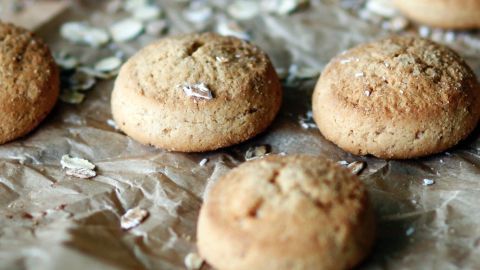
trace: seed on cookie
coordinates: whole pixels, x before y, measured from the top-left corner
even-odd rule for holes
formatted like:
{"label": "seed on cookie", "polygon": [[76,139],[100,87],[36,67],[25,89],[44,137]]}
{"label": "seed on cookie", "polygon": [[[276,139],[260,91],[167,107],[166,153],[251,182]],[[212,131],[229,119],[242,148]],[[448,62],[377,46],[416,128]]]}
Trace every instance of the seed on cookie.
{"label": "seed on cookie", "polygon": [[190,97],[208,100],[214,99],[212,93],[208,87],[203,83],[196,83],[192,84],[184,84],[179,86],[188,97]]}

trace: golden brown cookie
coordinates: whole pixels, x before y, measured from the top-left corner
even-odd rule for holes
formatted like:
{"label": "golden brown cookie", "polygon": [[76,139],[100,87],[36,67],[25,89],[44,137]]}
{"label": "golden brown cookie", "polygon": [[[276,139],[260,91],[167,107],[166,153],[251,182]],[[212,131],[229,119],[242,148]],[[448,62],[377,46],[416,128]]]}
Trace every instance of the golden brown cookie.
{"label": "golden brown cookie", "polygon": [[197,245],[200,253],[215,269],[231,270],[272,269],[278,270],[331,269],[339,270],[352,268],[365,258],[373,245],[375,227],[372,209],[364,186],[355,175],[331,161],[318,157],[302,155],[270,156],[263,159],[247,162],[234,169],[220,179],[211,190],[202,206],[197,227]]}
{"label": "golden brown cookie", "polygon": [[46,44],[27,30],[13,25],[0,22],[0,141],[0,145],[20,137],[26,134],[35,128],[47,115],[52,109],[59,95],[59,73],[55,63]]}
{"label": "golden brown cookie", "polygon": [[459,29],[480,28],[480,0],[393,0],[394,5],[403,13],[408,17],[419,23],[431,26],[443,28]]}
{"label": "golden brown cookie", "polygon": [[268,56],[257,47],[245,41],[232,37],[226,37],[211,33],[183,35],[165,38],[144,48],[123,65],[116,81],[112,95],[112,110],[113,116],[120,129],[137,141],[173,151],[190,152],[197,152],[213,150],[242,142],[262,132],[270,125],[280,108],[282,94],[280,82]]}
{"label": "golden brown cookie", "polygon": [[401,37],[397,36],[358,46],[336,57],[327,65],[316,86],[313,96],[313,108],[314,118],[322,134],[328,139],[347,151],[361,155],[371,154],[378,157],[399,159],[418,157],[440,152],[453,146],[466,137],[475,128],[480,116],[480,86],[474,74],[461,57],[448,48],[428,40],[416,37]]}

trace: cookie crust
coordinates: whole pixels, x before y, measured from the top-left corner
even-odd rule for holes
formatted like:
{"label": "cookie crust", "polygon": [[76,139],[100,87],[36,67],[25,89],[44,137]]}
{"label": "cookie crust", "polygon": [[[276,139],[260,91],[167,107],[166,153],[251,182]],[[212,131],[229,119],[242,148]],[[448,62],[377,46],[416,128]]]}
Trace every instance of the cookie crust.
{"label": "cookie crust", "polygon": [[[280,82],[268,56],[257,47],[237,38],[220,36],[212,33],[183,35],[165,38],[144,48],[124,64],[115,83],[111,101],[113,116],[120,129],[139,142],[174,151],[187,152],[200,152],[213,150],[242,142],[264,131],[272,122],[280,108],[282,95]],[[188,96],[182,87],[202,84],[211,91],[212,99]]]}
{"label": "cookie crust", "polygon": [[51,111],[55,104],[59,94],[59,72],[49,49],[45,43],[27,30],[10,24],[0,22],[0,124],[0,145],[23,136],[35,128],[47,115]]}
{"label": "cookie crust", "polygon": [[411,19],[419,23],[435,27],[454,29],[465,29],[480,28],[480,0],[393,0],[394,5],[404,14]]}
{"label": "cookie crust", "polygon": [[263,159],[245,163],[234,169],[218,181],[209,194],[201,209],[197,230],[197,245],[200,253],[215,269],[236,270],[259,269],[295,270],[312,269],[349,269],[359,263],[369,252],[373,243],[375,227],[372,210],[364,187],[357,177],[335,163],[319,157],[302,155],[284,156],[270,156]]}
{"label": "cookie crust", "polygon": [[336,57],[327,65],[316,86],[313,96],[313,112],[315,120],[323,136],[348,152],[360,155],[372,154],[378,157],[392,159],[403,159],[424,156],[440,152],[450,148],[466,137],[475,127],[480,117],[480,87],[475,75],[461,57],[448,48],[428,40],[416,37],[403,37],[396,36],[359,46]]}

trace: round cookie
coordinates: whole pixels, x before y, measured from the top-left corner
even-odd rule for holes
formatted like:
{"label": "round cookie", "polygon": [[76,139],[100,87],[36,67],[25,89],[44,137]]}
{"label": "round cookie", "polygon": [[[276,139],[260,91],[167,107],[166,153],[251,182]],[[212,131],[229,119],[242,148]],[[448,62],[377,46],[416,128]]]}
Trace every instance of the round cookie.
{"label": "round cookie", "polygon": [[418,37],[401,37],[397,36],[358,46],[332,59],[325,69],[316,85],[313,97],[313,113],[315,122],[324,136],[345,150],[358,155],[372,154],[378,157],[398,159],[418,157],[440,152],[456,144],[463,139],[475,128],[480,116],[480,86],[473,72],[457,54],[446,47]]}
{"label": "round cookie", "polygon": [[20,137],[26,134],[35,128],[46,116],[52,109],[55,104],[59,94],[59,72],[52,56],[46,44],[31,33],[25,29],[13,25],[0,22],[0,141],[0,145]]}
{"label": "round cookie", "polygon": [[411,19],[419,23],[435,27],[457,29],[480,28],[480,0],[393,0],[394,5],[404,14]]}
{"label": "round cookie", "polygon": [[242,142],[264,131],[272,122],[280,108],[282,95],[281,86],[277,75],[267,55],[254,45],[233,37],[226,37],[211,33],[183,35],[165,38],[144,48],[124,64],[115,83],[111,101],[113,117],[120,129],[137,141],[173,151],[188,152],[199,152],[213,150]]}
{"label": "round cookie", "polygon": [[291,270],[318,269],[328,270],[350,269],[364,259],[373,245],[375,226],[372,209],[364,186],[355,175],[331,161],[318,157],[302,155],[270,156],[263,159],[247,162],[234,169],[220,179],[211,190],[201,208],[197,229],[197,244],[200,255],[215,268],[225,270],[239,270],[262,269]]}

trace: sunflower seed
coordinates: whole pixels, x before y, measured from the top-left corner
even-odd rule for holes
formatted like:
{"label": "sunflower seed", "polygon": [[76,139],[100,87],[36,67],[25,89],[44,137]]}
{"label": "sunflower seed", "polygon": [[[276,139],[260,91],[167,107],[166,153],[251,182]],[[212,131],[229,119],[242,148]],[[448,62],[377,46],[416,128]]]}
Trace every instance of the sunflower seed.
{"label": "sunflower seed", "polygon": [[59,97],[61,101],[62,101],[69,104],[78,104],[82,103],[85,98],[85,94],[77,92],[78,91],[72,91],[68,90],[70,91],[63,91],[60,95]]}
{"label": "sunflower seed", "polygon": [[114,57],[108,57],[103,59],[99,61],[94,65],[94,69],[97,71],[102,72],[109,72],[117,69],[121,66],[122,62],[118,57],[112,56]]}
{"label": "sunflower seed", "polygon": [[142,23],[140,21],[133,19],[124,19],[113,24],[109,29],[113,39],[117,42],[123,42],[131,40],[135,38],[141,34],[144,28]]}
{"label": "sunflower seed", "polygon": [[85,159],[74,157],[70,157],[70,156],[66,154],[67,155],[63,155],[60,161],[61,165],[64,170],[65,168],[72,169],[87,169],[94,170],[96,166],[92,163]]}
{"label": "sunflower seed", "polygon": [[143,21],[148,21],[153,20],[157,18],[161,15],[161,10],[160,8],[156,6],[149,5],[147,6],[142,6],[135,9],[133,15],[134,18]]}
{"label": "sunflower seed", "polygon": [[250,161],[248,160],[252,160],[260,158],[266,155],[270,152],[269,149],[270,148],[266,145],[262,145],[258,146],[251,147],[246,151],[245,156],[245,160]]}
{"label": "sunflower seed", "polygon": [[147,210],[137,207],[135,208],[129,209],[121,218],[120,222],[121,226],[122,229],[127,230],[131,229],[138,226],[139,225],[148,217],[149,213]]}
{"label": "sunflower seed", "polygon": [[167,27],[167,21],[165,20],[153,20],[155,21],[148,22],[145,29],[147,34],[154,36],[161,34],[163,32],[164,32]]}
{"label": "sunflower seed", "polygon": [[188,84],[180,85],[180,86],[183,90],[183,91],[187,96],[196,98],[209,100],[213,99],[213,96],[211,92],[207,86],[203,83],[197,83],[193,84]]}
{"label": "sunflower seed", "polygon": [[249,0],[237,0],[228,6],[227,10],[230,16],[231,16],[236,19],[241,20],[247,20],[251,19],[255,17],[259,14],[260,10],[260,7],[258,2],[257,1]]}
{"label": "sunflower seed", "polygon": [[352,173],[356,175],[360,173],[365,167],[365,162],[359,161],[355,161],[347,165],[347,167]]}
{"label": "sunflower seed", "polygon": [[85,168],[75,169],[67,168],[65,172],[67,175],[79,178],[86,179],[92,178],[96,176],[96,172],[93,170]]}
{"label": "sunflower seed", "polygon": [[390,0],[369,0],[366,5],[366,9],[375,14],[383,17],[390,18],[394,17],[397,13]]}
{"label": "sunflower seed", "polygon": [[203,264],[204,260],[196,253],[189,253],[184,259],[184,263],[187,269],[192,270],[196,270],[200,269]]}
{"label": "sunflower seed", "polygon": [[237,23],[233,21],[222,21],[218,23],[217,27],[217,31],[220,35],[227,36],[232,36],[245,40],[250,40],[250,35]]}
{"label": "sunflower seed", "polygon": [[98,28],[91,27],[81,22],[69,22],[62,25],[60,31],[61,36],[66,39],[72,42],[76,43],[87,44],[96,47],[106,44],[110,39],[109,35],[105,30]]}

